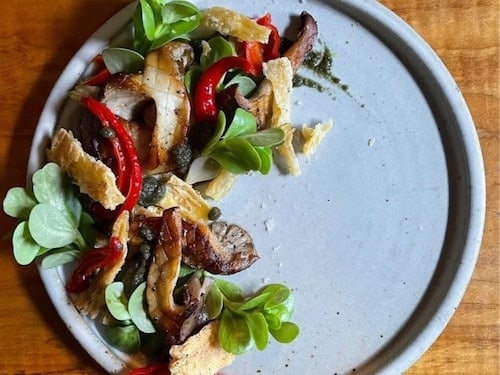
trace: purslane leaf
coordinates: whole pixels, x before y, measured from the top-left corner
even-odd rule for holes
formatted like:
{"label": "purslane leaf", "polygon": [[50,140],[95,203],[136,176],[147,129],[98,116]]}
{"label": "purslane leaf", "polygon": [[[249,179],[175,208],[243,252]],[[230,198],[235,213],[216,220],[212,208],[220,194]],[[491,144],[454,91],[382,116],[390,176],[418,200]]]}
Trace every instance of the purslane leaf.
{"label": "purslane leaf", "polygon": [[40,203],[31,210],[28,223],[30,233],[33,238],[40,246],[50,248],[60,248],[68,245],[77,240],[79,234],[68,217],[62,212],[58,210],[53,206],[47,203]]}
{"label": "purslane leaf", "polygon": [[111,47],[105,49],[101,52],[103,57],[104,62],[108,70],[113,74],[121,72],[130,73],[132,74],[140,72],[144,66],[144,57],[139,53],[133,50],[126,48]]}
{"label": "purslane leaf", "polygon": [[264,304],[268,299],[270,295],[269,293],[262,293],[264,294],[259,294],[251,298],[243,303],[239,308],[240,311],[245,311],[260,307],[262,307]]}
{"label": "purslane leaf", "polygon": [[106,338],[106,341],[117,348],[127,353],[134,353],[140,349],[140,337],[139,332],[135,326],[131,324],[132,325],[120,326],[116,325],[112,326],[103,326],[103,333]]}
{"label": "purslane leaf", "polygon": [[221,279],[215,279],[215,283],[222,293],[225,296],[232,301],[243,301],[243,296],[240,287],[235,284],[225,280]]}
{"label": "purslane leaf", "polygon": [[295,323],[286,321],[282,323],[280,328],[276,330],[268,329],[271,334],[278,342],[286,344],[291,342],[295,340],[298,335],[299,335],[300,331],[299,327]]}
{"label": "purslane leaf", "polygon": [[120,321],[129,320],[131,319],[127,306],[128,302],[124,292],[124,283],[117,281],[119,282],[114,282],[108,285],[105,290],[105,300],[108,310],[112,316],[116,319]]}
{"label": "purslane leaf", "polygon": [[225,308],[222,313],[218,334],[219,341],[224,350],[230,353],[237,355],[245,353],[253,346],[254,342],[247,322],[245,318],[237,314],[234,314]]}
{"label": "purslane leaf", "polygon": [[254,116],[250,113],[240,108],[237,108],[234,115],[233,120],[225,133],[223,137],[224,140],[229,140],[238,137],[255,133],[257,129],[256,120]]}
{"label": "purslane leaf", "polygon": [[222,311],[223,307],[223,296],[220,290],[215,283],[210,289],[207,295],[207,297],[205,302],[209,319],[215,319],[219,316]]}
{"label": "purslane leaf", "polygon": [[3,202],[3,209],[6,214],[12,217],[20,219],[25,220],[27,219],[31,210],[37,203],[33,195],[28,192],[25,188],[19,187],[14,187],[9,190],[6,195]]}
{"label": "purslane leaf", "polygon": [[256,152],[258,153],[261,161],[261,165],[259,171],[261,174],[265,175],[269,173],[272,167],[272,150],[268,147],[255,147]]}
{"label": "purslane leaf", "polygon": [[41,247],[32,237],[29,231],[28,224],[25,220],[17,225],[13,233],[13,253],[17,263],[21,265],[27,265],[31,263],[36,257],[41,249]]}
{"label": "purslane leaf", "polygon": [[151,41],[154,39],[156,30],[156,24],[155,15],[153,9],[149,3],[145,0],[139,0],[141,15],[143,31],[147,39]]}
{"label": "purslane leaf", "polygon": [[67,200],[72,200],[72,192],[65,188],[66,182],[65,175],[57,164],[53,163],[48,163],[42,168],[36,171],[32,176],[33,192],[36,199],[39,203],[47,203],[61,210],[65,208],[65,204]]}
{"label": "purslane leaf", "polygon": [[135,325],[141,332],[148,333],[152,333],[157,332],[153,324],[149,318],[145,309],[145,305],[144,301],[145,297],[146,282],[143,282],[137,287],[131,295],[129,299],[128,306],[128,311],[130,315],[130,318]]}
{"label": "purslane leaf", "polygon": [[252,134],[245,135],[242,137],[255,147],[272,147],[277,146],[283,143],[285,138],[285,135],[283,130],[279,128],[267,128],[269,129],[264,129]]}
{"label": "purslane leaf", "polygon": [[[41,265],[42,269],[48,269],[53,268],[75,261],[79,259],[81,255],[81,251],[78,250],[71,247],[63,247],[65,248],[56,249],[51,251],[42,258]],[[44,255],[39,253],[38,255]]]}
{"label": "purslane leaf", "polygon": [[245,315],[253,340],[257,349],[262,351],[267,347],[269,335],[268,325],[262,313],[258,312],[253,312]]}

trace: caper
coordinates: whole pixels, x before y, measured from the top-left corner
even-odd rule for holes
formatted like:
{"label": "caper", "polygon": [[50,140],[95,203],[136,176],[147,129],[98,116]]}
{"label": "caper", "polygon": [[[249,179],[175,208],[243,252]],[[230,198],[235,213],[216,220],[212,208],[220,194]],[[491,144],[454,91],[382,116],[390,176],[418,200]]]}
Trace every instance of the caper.
{"label": "caper", "polygon": [[208,215],[209,220],[213,220],[212,221],[216,220],[220,218],[222,214],[221,210],[217,207],[212,207],[209,212]]}
{"label": "caper", "polygon": [[102,137],[107,138],[112,138],[116,137],[116,135],[115,131],[111,128],[107,126],[103,127],[102,127],[99,132]]}

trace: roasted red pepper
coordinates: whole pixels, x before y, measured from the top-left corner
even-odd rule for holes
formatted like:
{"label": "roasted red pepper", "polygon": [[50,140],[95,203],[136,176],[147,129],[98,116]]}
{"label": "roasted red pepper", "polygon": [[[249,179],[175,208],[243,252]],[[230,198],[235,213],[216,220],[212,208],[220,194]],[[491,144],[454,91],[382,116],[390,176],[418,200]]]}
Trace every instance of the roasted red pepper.
{"label": "roasted red pepper", "polygon": [[[119,213],[125,210],[131,210],[136,204],[139,198],[142,187],[142,169],[140,165],[135,146],[131,137],[120,121],[106,105],[91,97],[84,97],[80,100],[88,109],[98,117],[104,127],[110,127],[115,133],[121,149],[123,152],[123,157],[122,164],[118,168],[117,185],[121,184],[124,185],[128,180],[129,184],[126,188],[126,199],[119,209]],[[114,153],[120,159],[122,155]]]}
{"label": "roasted red pepper", "polygon": [[142,368],[132,369],[129,373],[129,375],[167,375],[171,374],[169,369],[168,364],[156,364],[146,367]]}
{"label": "roasted red pepper", "polygon": [[226,72],[234,68],[240,68],[246,73],[251,74],[255,74],[254,67],[244,58],[236,56],[228,56],[219,60],[207,68],[205,72],[201,76],[196,87],[194,97],[194,112],[196,120],[200,123],[202,122],[215,123],[217,116],[216,93],[217,86],[220,81]]}
{"label": "roasted red pepper", "polygon": [[92,277],[96,271],[110,265],[114,264],[120,257],[122,253],[122,245],[118,237],[112,237],[108,247],[90,249],[84,254],[78,265],[73,272],[66,287],[67,291],[73,293],[78,293],[84,291],[90,283]]}
{"label": "roasted red pepper", "polygon": [[249,61],[249,63],[253,65],[255,71],[259,74],[262,70],[262,64],[267,61],[280,57],[280,50],[281,40],[278,29],[272,24],[271,15],[268,13],[256,20],[257,23],[270,29],[270,35],[267,43],[265,44],[258,42],[242,42],[239,50],[243,57]]}
{"label": "roasted red pepper", "polygon": [[110,72],[105,66],[103,58],[101,54],[94,57],[93,61],[97,66],[97,73],[90,77],[82,81],[82,84],[98,86],[103,86],[108,80],[111,76]]}

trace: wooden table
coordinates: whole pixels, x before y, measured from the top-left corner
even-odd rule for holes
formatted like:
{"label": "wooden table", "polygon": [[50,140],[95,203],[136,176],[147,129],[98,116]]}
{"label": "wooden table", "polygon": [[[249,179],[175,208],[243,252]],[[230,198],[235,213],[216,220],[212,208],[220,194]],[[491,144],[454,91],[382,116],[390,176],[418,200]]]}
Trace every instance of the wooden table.
{"label": "wooden table", "polygon": [[[383,0],[384,4],[413,26],[434,48],[450,70],[460,87],[474,117],[485,160],[488,191],[488,205],[484,239],[477,267],[463,301],[446,329],[429,351],[409,370],[407,374],[499,374],[499,368],[499,148],[499,6],[496,0]],[[63,68],[82,43],[108,18],[127,4],[128,0],[53,0],[49,1],[17,0],[12,2],[1,2],[0,11],[1,58],[0,63],[1,120],[0,133],[0,195],[2,199],[10,186],[24,186],[29,148],[38,118],[47,96]],[[100,374],[104,371],[84,352],[59,319],[49,300],[34,266],[18,267],[12,259],[10,241],[4,238],[1,242],[0,257],[1,270],[0,289],[0,374]],[[14,221],[2,214],[0,227],[3,234],[14,227]]]}

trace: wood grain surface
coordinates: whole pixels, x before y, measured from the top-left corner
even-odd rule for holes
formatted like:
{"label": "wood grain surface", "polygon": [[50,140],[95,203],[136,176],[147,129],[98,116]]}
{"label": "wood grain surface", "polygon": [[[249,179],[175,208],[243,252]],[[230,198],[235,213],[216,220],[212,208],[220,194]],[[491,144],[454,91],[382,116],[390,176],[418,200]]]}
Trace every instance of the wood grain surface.
{"label": "wood grain surface", "polygon": [[[474,119],[481,144],[486,168],[487,186],[487,216],[481,253],[470,285],[461,304],[445,330],[426,354],[409,370],[407,374],[499,374],[499,93],[499,5],[497,0],[383,0],[384,4],[412,26],[435,50],[451,72],[460,87]],[[46,98],[62,70],[76,51],[95,30],[112,15],[129,2],[125,0],[17,0],[0,3],[0,96],[0,194],[2,198],[11,186],[24,186],[28,155],[35,127]],[[104,374],[102,370],[81,348],[60,320],[47,295],[34,266],[20,267],[13,261],[10,240],[3,237],[0,243],[0,374]],[[13,229],[16,222],[2,213],[0,217],[0,227],[3,234]]]}

